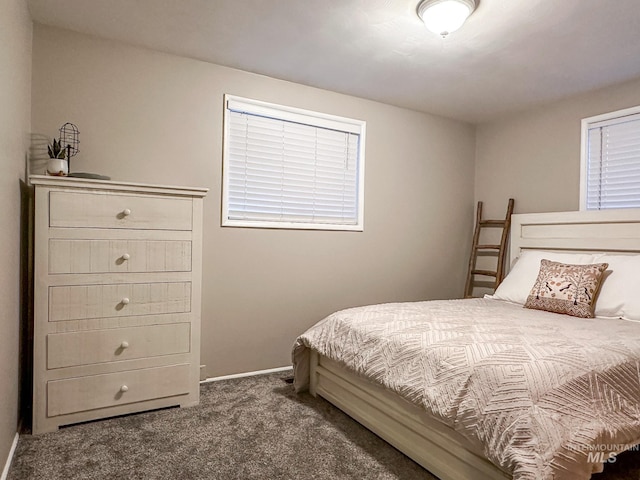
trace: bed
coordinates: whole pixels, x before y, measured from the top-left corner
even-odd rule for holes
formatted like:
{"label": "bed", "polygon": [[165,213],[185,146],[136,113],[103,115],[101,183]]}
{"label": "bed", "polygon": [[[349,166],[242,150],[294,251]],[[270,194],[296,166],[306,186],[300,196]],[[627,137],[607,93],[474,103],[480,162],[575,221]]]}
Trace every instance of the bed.
{"label": "bed", "polygon": [[[640,321],[640,266],[640,209],[611,211],[520,214],[512,216],[510,260],[519,259],[493,298],[386,304],[344,310],[324,319],[299,337],[293,349],[295,388],[320,395],[442,479],[588,479],[619,453],[640,443]],[[522,294],[540,281],[530,267],[548,258],[561,263],[602,265],[602,291],[592,304],[597,318],[584,318],[523,307]],[[429,354],[421,356],[408,353],[413,343]],[[489,341],[497,339],[510,348],[501,349]],[[375,331],[390,333],[390,337],[377,339]],[[352,323],[364,326],[350,331]],[[347,339],[340,344],[331,336]]]}

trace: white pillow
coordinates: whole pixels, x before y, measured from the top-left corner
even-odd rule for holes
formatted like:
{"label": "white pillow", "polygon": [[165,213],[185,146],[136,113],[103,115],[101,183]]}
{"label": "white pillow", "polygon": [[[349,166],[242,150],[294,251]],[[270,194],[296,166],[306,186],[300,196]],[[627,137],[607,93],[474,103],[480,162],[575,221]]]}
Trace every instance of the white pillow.
{"label": "white pillow", "polygon": [[602,254],[596,256],[595,262],[609,263],[596,303],[595,313],[596,317],[613,317],[640,321],[640,255],[622,255]]}
{"label": "white pillow", "polygon": [[[491,298],[524,305],[540,271],[540,263],[542,259],[546,259],[556,262],[568,264],[589,264],[593,263],[596,256],[592,254],[574,253],[564,253],[535,250],[526,250],[520,255],[509,273],[498,287]],[[603,262],[606,260],[597,260]]]}

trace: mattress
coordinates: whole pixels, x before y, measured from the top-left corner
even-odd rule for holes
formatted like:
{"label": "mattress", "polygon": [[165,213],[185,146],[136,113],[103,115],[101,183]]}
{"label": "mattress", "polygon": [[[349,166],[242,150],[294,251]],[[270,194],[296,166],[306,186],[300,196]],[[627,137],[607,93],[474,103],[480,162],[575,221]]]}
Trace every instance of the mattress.
{"label": "mattress", "polygon": [[592,472],[601,471],[603,461],[615,460],[615,454],[640,443],[640,323],[613,319],[586,319],[528,309],[506,302],[489,299],[456,300],[385,304],[347,309],[333,314],[316,324],[297,339],[292,351],[296,390],[308,389],[310,348],[336,361],[346,369],[391,391],[423,409],[434,418],[462,435],[489,460],[516,479],[589,479]]}

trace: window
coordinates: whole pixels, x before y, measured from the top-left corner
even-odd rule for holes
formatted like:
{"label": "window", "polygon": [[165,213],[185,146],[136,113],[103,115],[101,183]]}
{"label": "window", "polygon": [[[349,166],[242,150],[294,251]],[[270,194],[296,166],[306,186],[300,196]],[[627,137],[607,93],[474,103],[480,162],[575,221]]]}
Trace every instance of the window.
{"label": "window", "polygon": [[224,137],[222,226],[346,230],[363,230],[363,198],[365,122],[225,95],[225,130]]}
{"label": "window", "polygon": [[580,205],[582,210],[592,210],[640,207],[640,107],[633,108],[588,118],[582,120],[581,183],[581,192]]}

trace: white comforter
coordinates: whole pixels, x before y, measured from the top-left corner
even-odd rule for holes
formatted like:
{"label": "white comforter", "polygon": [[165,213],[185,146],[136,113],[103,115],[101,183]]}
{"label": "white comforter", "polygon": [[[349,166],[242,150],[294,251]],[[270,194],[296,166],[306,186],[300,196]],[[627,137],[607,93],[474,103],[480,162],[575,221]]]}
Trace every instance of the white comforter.
{"label": "white comforter", "polygon": [[301,391],[308,387],[309,347],[338,362],[348,369],[399,394],[463,435],[492,462],[518,479],[587,479],[602,468],[601,461],[640,442],[640,323],[607,319],[585,319],[525,309],[520,306],[489,299],[461,300],[387,304],[348,309],[333,314],[311,328],[297,339],[293,352],[296,390]]}

